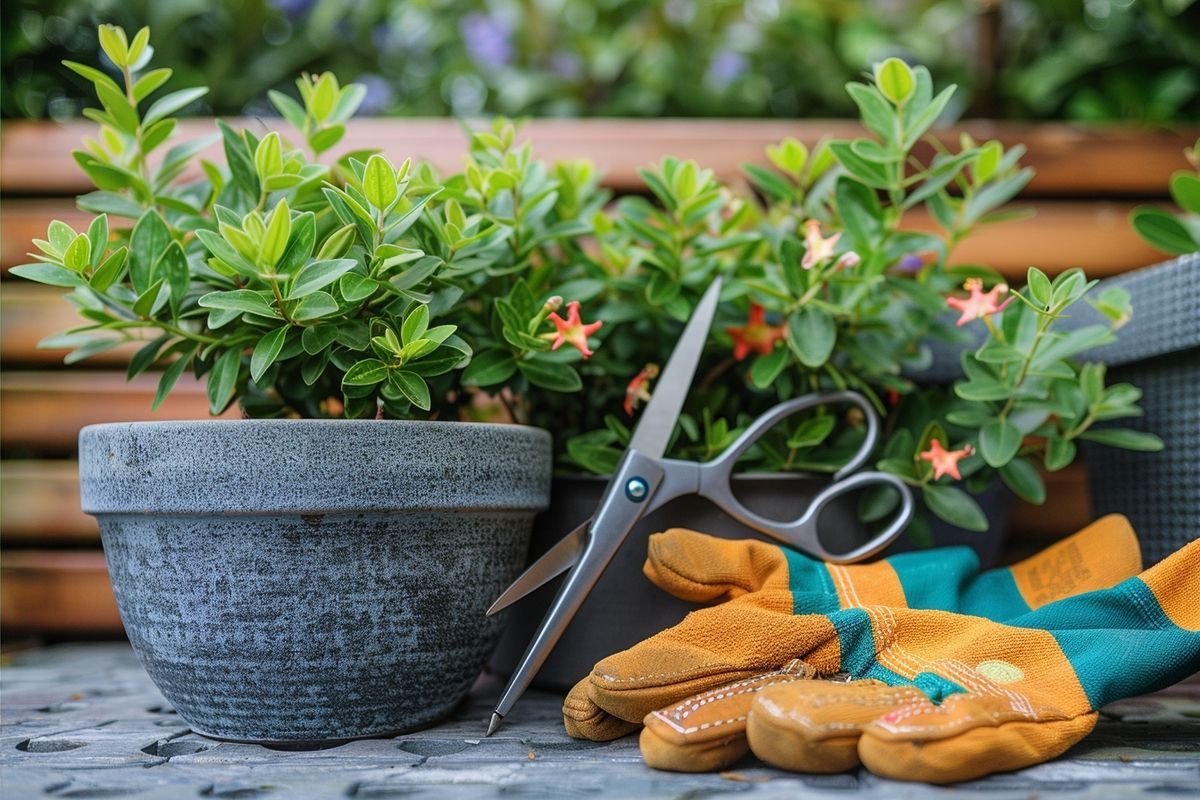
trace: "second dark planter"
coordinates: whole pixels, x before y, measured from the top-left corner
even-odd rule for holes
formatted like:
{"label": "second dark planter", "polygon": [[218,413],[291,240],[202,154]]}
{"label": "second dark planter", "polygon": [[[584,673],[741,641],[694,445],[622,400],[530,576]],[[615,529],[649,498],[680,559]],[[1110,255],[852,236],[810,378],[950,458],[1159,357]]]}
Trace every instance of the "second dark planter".
{"label": "second dark planter", "polygon": [[[653,585],[642,573],[649,535],[672,527],[688,528],[729,539],[757,538],[772,541],[726,516],[704,498],[685,495],[643,519],[630,534],[541,669],[533,685],[546,689],[565,690],[591,671],[596,662],[681,621],[697,605],[673,597]],[[530,551],[531,563],[594,511],[607,481],[599,477],[561,477],[553,480],[551,507],[536,520]],[[734,493],[751,509],[776,519],[791,519],[828,480],[823,478],[788,474],[755,474],[734,477]],[[507,613],[511,615],[489,666],[500,675],[511,674],[547,609],[561,581],[556,579],[516,604]],[[993,527],[986,533],[975,533],[936,523],[932,529],[936,545],[967,545],[975,549],[985,567],[994,564],[1004,543],[1010,495],[999,485],[977,497]],[[853,539],[866,536],[851,501],[833,504],[821,519],[822,530]],[[912,543],[903,534],[882,555],[913,549]]]}

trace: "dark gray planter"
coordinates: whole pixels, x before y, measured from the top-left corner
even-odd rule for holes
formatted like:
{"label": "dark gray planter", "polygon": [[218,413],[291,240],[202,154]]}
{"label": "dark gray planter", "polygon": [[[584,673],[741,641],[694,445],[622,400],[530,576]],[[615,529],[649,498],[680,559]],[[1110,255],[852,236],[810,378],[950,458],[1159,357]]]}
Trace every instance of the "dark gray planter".
{"label": "dark gray planter", "polygon": [[551,463],[550,437],[545,431],[520,426],[392,421],[250,420],[91,425],[79,435],[83,510],[97,517],[119,610],[133,647],[159,689],[195,731],[215,738],[261,742],[314,742],[391,734],[427,725],[449,713],[478,676],[500,633],[500,620],[483,616],[492,599],[518,574],[526,556],[533,517],[548,504]]}
{"label": "dark gray planter", "polygon": [[[673,527],[683,527],[730,539],[756,538],[774,542],[730,518],[706,500],[694,495],[676,499],[637,524],[540,670],[534,686],[562,691],[589,673],[596,662],[681,621],[697,605],[673,597],[654,586],[642,573],[649,534]],[[554,545],[560,537],[595,512],[607,479],[596,477],[561,477],[554,479],[551,508],[537,518],[530,550],[531,562]],[[751,474],[734,476],[733,491],[748,507],[766,516],[781,519],[793,519],[809,498],[829,482],[826,478],[787,474]],[[1011,496],[999,483],[977,497],[993,527],[989,533],[969,532],[935,521],[932,532],[936,546],[967,545],[975,549],[985,567],[994,564],[1002,548]],[[510,675],[551,602],[560,582],[556,580],[511,607],[512,615],[489,666],[500,675]],[[821,529],[834,539],[825,545],[843,552],[864,541],[867,535],[852,502],[833,503],[821,518]],[[882,555],[913,549],[911,542],[902,534]]]}

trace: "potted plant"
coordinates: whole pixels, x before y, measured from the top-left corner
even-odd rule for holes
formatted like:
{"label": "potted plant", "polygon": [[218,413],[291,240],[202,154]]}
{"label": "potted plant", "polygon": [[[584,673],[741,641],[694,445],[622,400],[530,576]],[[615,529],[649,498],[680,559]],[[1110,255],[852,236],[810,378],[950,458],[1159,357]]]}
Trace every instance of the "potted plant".
{"label": "potted plant", "polygon": [[[363,93],[361,85],[339,86],[332,74],[299,80],[300,101],[278,95],[275,102],[300,133],[299,147],[275,132],[260,136],[219,124],[226,163],[202,162],[200,178],[184,172],[210,140],[175,145],[160,156],[177,123],[171,115],[204,93],[202,87],[151,97],[170,78],[170,70],[150,68],[149,32],[101,26],[99,40],[121,77],[79,64],[67,65],[93,83],[101,106],[86,113],[100,125],[99,136],[73,155],[99,189],[78,199],[80,208],[98,214],[84,232],[56,220],[19,276],[68,289],[85,324],[48,344],[74,347],[69,362],[133,340],[144,342],[129,362],[129,376],[163,366],[155,406],[186,372],[206,380],[211,412],[218,415],[237,400],[246,421],[130,423],[88,427],[79,436],[83,508],[98,517],[118,605],[134,648],[160,689],[196,731],[222,738],[257,741],[331,740],[387,733],[423,725],[447,713],[475,680],[500,630],[482,611],[524,563],[533,516],[549,502],[550,435],[533,427],[476,423],[461,381],[487,364],[472,353],[492,338],[493,303],[532,262],[560,260],[588,207],[560,188],[586,172],[539,172],[508,149],[503,163],[484,149],[464,173],[446,178],[364,152],[323,164],[317,156],[335,146]],[[553,389],[571,389],[575,368],[545,340],[527,337],[537,345],[518,373]],[[480,229],[474,203],[518,218],[506,227]],[[544,309],[529,326],[552,326]]]}
{"label": "potted plant", "polygon": [[[237,738],[324,738],[378,731],[366,721],[401,676],[434,675],[442,663],[428,658],[404,672],[390,665],[410,646],[454,653],[456,682],[425,683],[422,713],[391,718],[420,725],[462,694],[493,629],[471,616],[513,575],[533,511],[544,505],[549,456],[545,434],[522,427],[456,426],[449,420],[500,420],[549,429],[561,467],[603,474],[611,469],[678,333],[714,274],[726,276],[720,319],[668,454],[704,459],[722,451],[747,421],[778,400],[824,387],[853,388],[867,396],[885,419],[886,441],[877,465],[911,483],[924,504],[912,536],[927,542],[931,517],[981,532],[989,522],[972,495],[998,480],[1035,502],[1045,494],[1035,463],[1064,467],[1096,419],[1136,414],[1138,393],[1073,360],[1081,350],[1111,338],[1110,325],[1063,334],[1055,326],[1092,285],[1076,270],[1051,279],[1031,269],[1027,289],[1013,293],[986,267],[946,267],[952,246],[1023,188],[1031,173],[997,143],[972,143],[922,161],[915,148],[949,102],[953,87],[934,95],[929,72],[892,59],[876,67],[873,83],[848,86],[872,138],[826,142],[812,152],[793,140],[768,150],[774,170],[746,167],[758,196],[743,196],[694,163],[667,158],[644,174],[650,198],[625,198],[610,208],[588,163],[540,163],[505,122],[473,134],[465,169],[451,176],[363,151],[324,163],[318,156],[336,145],[363,92],[328,75],[299,80],[300,101],[272,92],[274,105],[300,134],[299,148],[279,134],[219,129],[226,164],[201,161],[202,179],[176,180],[206,142],[177,145],[151,170],[148,156],[172,134],[174,113],[203,90],[169,94],[138,110],[169,75],[147,70],[148,34],[101,27],[102,46],[123,74],[124,88],[98,69],[69,65],[97,85],[101,137],[75,156],[100,189],[78,201],[100,217],[83,233],[56,222],[22,277],[69,288],[87,324],[50,344],[76,346],[72,360],[145,336],[129,374],[162,365],[161,399],[186,370],[206,380],[214,414],[238,400],[246,421],[99,427],[80,436],[85,509],[99,515],[117,595],[135,646],[162,689],[201,731]],[[833,472],[862,439],[863,419],[826,407],[795,420],[746,454],[744,470],[781,474]],[[948,304],[988,331],[986,343],[962,359],[969,379],[948,387],[920,386],[907,375],[931,361],[930,339],[956,331],[941,318]],[[839,512],[852,524],[880,524],[896,498],[880,491]],[[626,637],[674,612],[651,595],[628,621]],[[399,593],[388,593],[363,565],[392,565],[410,577]],[[786,510],[797,485],[789,478],[763,480],[759,490]],[[904,229],[905,214],[922,207],[938,222],[940,236]],[[259,710],[292,691],[281,717],[245,710],[246,691],[258,692]],[[363,659],[371,682],[340,680],[348,651]],[[1115,322],[1127,315],[1125,297],[1109,293],[1096,302]],[[345,724],[329,720],[361,697],[360,716]],[[306,589],[297,595],[269,577],[294,574]],[[417,528],[427,544],[410,554],[401,536]],[[609,649],[614,641],[594,635],[576,654]],[[450,597],[470,597],[461,613],[443,613]],[[609,570],[628,589],[637,570]],[[135,221],[129,231],[108,228],[117,216]],[[589,605],[608,603],[602,584]]]}
{"label": "potted plant", "polygon": [[[1108,341],[1130,315],[1129,295],[1115,287],[1088,298],[1095,317],[1086,327],[1068,323],[1093,285],[1078,269],[1051,278],[1031,268],[1023,291],[1011,291],[1002,278],[982,265],[946,267],[954,246],[980,225],[1003,221],[1010,212],[1000,210],[1033,176],[1018,164],[1023,149],[963,140],[957,152],[938,151],[922,159],[918,143],[949,102],[953,86],[934,95],[928,71],[892,60],[876,66],[873,82],[847,85],[871,137],[825,142],[813,152],[791,140],[767,151],[774,169],[745,167],[757,197],[741,197],[694,164],[667,159],[643,175],[652,198],[623,199],[616,217],[599,221],[601,271],[611,275],[612,289],[596,313],[606,323],[603,345],[589,362],[588,403],[555,411],[560,426],[582,431],[566,440],[566,460],[601,475],[612,469],[630,436],[630,423],[675,340],[676,332],[714,273],[730,276],[719,326],[668,455],[704,460],[718,453],[760,412],[779,400],[821,388],[852,388],[868,396],[884,419],[886,443],[876,465],[911,484],[923,507],[909,531],[910,543],[974,543],[986,562],[998,554],[1005,513],[1004,487],[1032,503],[1046,500],[1041,470],[1056,471],[1073,462],[1078,442],[1089,440],[1139,450],[1161,450],[1159,438],[1139,431],[1096,431],[1094,423],[1139,415],[1140,390],[1127,383],[1105,385],[1103,364],[1085,364],[1077,356]],[[676,621],[688,610],[635,578],[643,554],[635,543],[618,556],[541,672],[543,682],[568,686],[597,659]],[[852,410],[824,409],[794,421],[746,455],[743,468],[767,474],[744,477],[739,490],[780,518],[802,505],[791,498],[813,488],[784,476],[792,470],[833,473],[857,447],[864,429]],[[646,519],[639,533],[685,524],[732,537],[752,533],[689,499]],[[547,523],[556,535],[587,516],[603,482],[557,481]],[[855,513],[846,509],[826,526],[837,535],[885,519],[897,498],[882,488],[862,495]],[[494,662],[501,671],[512,661],[542,611],[538,603],[516,623]],[[928,373],[940,340],[955,353],[955,372]],[[937,224],[937,234],[910,230],[905,219],[923,211]],[[535,531],[535,554],[555,542],[545,524]],[[976,496],[996,501],[986,514]],[[952,534],[975,530],[975,541]]]}

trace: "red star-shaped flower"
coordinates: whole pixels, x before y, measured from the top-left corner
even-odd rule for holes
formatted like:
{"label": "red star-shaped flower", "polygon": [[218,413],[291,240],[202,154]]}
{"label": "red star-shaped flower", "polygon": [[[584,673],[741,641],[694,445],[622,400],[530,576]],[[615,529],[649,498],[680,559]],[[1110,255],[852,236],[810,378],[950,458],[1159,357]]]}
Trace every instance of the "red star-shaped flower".
{"label": "red star-shaped flower", "polygon": [[919,459],[932,463],[935,481],[945,475],[949,475],[957,480],[961,480],[958,463],[962,459],[968,457],[974,453],[974,448],[968,443],[961,449],[953,451],[946,451],[939,440],[933,439],[928,450],[919,454]]}
{"label": "red star-shaped flower", "polygon": [[651,396],[649,386],[651,380],[658,377],[659,371],[658,365],[652,363],[646,365],[628,384],[625,391],[624,409],[627,415],[632,416],[639,402],[648,402]]}
{"label": "red star-shaped flower", "polygon": [[593,354],[588,345],[588,337],[601,328],[603,323],[599,321],[585,324],[580,319],[580,301],[572,301],[567,306],[568,316],[565,321],[555,312],[549,314],[548,318],[554,325],[556,329],[556,334],[547,334],[547,338],[553,336],[552,350],[556,350],[565,342],[579,350],[585,359]]}
{"label": "red star-shaped flower", "polygon": [[982,291],[982,281],[978,278],[970,278],[965,283],[963,288],[969,292],[968,298],[947,297],[947,305],[963,313],[956,325],[961,326],[975,319],[979,319],[1003,310],[1015,298],[1011,297],[999,303],[999,297],[1009,291],[1006,284],[998,284],[986,293]]}
{"label": "red star-shaped flower", "polygon": [[751,351],[763,356],[771,353],[776,342],[784,338],[786,334],[784,325],[769,325],[765,323],[763,307],[751,302],[748,323],[742,327],[729,327],[725,330],[734,340],[734,358],[741,362]]}

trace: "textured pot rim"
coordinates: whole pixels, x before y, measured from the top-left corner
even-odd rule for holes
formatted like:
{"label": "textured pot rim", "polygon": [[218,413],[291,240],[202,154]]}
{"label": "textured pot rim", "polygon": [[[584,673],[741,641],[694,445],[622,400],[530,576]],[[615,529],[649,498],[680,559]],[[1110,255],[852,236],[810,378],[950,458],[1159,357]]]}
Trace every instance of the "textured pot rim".
{"label": "textured pot rim", "polygon": [[315,514],[412,511],[538,511],[548,506],[552,459],[550,433],[544,429],[514,424],[435,421],[305,419],[252,419],[244,420],[163,420],[96,424],[85,427],[79,436],[82,507],[87,514]]}

